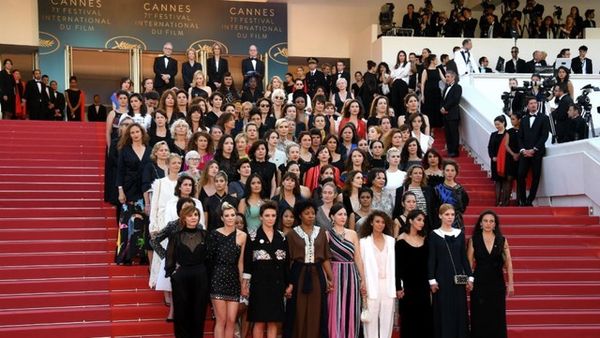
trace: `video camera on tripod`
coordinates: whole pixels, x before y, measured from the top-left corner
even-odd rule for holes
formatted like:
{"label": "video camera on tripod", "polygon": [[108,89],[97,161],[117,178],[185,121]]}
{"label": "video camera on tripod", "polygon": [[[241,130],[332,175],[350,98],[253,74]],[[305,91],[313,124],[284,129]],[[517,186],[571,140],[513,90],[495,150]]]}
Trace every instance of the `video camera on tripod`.
{"label": "video camera on tripod", "polygon": [[[589,96],[590,93],[600,91],[600,88],[592,86],[593,85],[589,84],[581,88],[582,94],[576,98],[576,104],[581,107],[581,114],[583,119],[587,122],[591,129],[592,137],[596,137],[591,111],[592,109],[592,105]],[[600,107],[598,107],[597,111],[600,115]]]}
{"label": "video camera on tripod", "polygon": [[510,92],[503,92],[501,96],[503,103],[503,113],[508,116],[513,107],[513,102],[515,98],[522,102],[518,102],[518,112],[524,111],[525,103],[524,101],[527,96],[537,96],[538,101],[542,101],[541,98],[548,100],[552,95],[553,88],[556,84],[556,79],[554,76],[540,77],[540,81],[524,81],[522,87],[512,87]]}

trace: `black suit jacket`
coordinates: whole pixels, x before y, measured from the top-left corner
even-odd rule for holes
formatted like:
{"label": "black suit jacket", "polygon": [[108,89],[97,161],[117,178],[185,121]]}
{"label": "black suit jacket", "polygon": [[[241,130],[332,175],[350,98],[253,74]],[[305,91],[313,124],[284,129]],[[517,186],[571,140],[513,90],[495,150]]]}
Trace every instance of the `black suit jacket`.
{"label": "black suit jacket", "polygon": [[478,23],[477,19],[472,18],[463,22],[463,34],[465,38],[474,38],[475,36],[475,31],[477,27],[477,23]]}
{"label": "black suit jacket", "polygon": [[265,65],[263,61],[256,59],[256,68],[254,68],[252,62],[251,58],[247,58],[242,60],[242,73],[244,77],[244,88],[250,76],[253,75],[257,76],[258,84],[258,88],[262,90],[262,82],[265,72]]}
{"label": "black suit jacket", "polygon": [[195,62],[193,66],[192,67],[189,61],[182,63],[182,76],[183,80],[184,88],[187,91],[191,85],[193,81],[193,77],[195,72],[200,70],[201,71],[202,70],[202,66],[199,62]]}
{"label": "black suit jacket", "polygon": [[219,69],[216,68],[216,63],[214,57],[207,59],[207,66],[208,84],[214,91],[216,87],[214,84],[214,82],[222,83],[223,79],[225,73],[229,72],[228,62],[227,59],[220,57],[219,60]]}
{"label": "black suit jacket", "polygon": [[[58,120],[62,120],[64,116],[64,111],[66,106],[66,102],[64,94],[59,92],[55,92],[51,90],[50,89],[50,93],[49,102],[53,104],[54,104],[54,108],[50,111],[50,118],[53,119]],[[54,116],[58,113],[60,113],[60,117],[58,116]]]}
{"label": "black suit jacket", "polygon": [[31,80],[26,83],[25,96],[27,109],[32,119],[46,119],[47,115],[49,99],[46,88],[46,85],[42,82],[40,82],[42,87],[41,92],[39,90],[35,80]]}
{"label": "black suit jacket", "polygon": [[[329,86],[332,94],[336,93],[339,91],[337,87],[336,82],[340,77],[340,73],[335,73],[330,76],[330,82]],[[351,88],[350,75],[348,71],[344,71],[341,73],[341,77],[345,78],[347,82],[347,88],[349,89]]]}
{"label": "black suit jacket", "polygon": [[[503,30],[501,24],[497,23],[499,22],[494,22],[493,24],[494,26],[492,34],[493,34],[493,38],[499,38],[503,37]],[[488,33],[489,35],[489,25],[487,25],[485,30],[482,30],[481,33],[481,38],[489,38]]]}
{"label": "black suit jacket", "polygon": [[94,104],[90,104],[92,105],[89,105],[87,110],[88,120],[91,121],[99,121],[97,122],[105,121],[107,117],[107,111],[105,106],[101,104],[99,107],[98,112],[96,112],[96,107]]}
{"label": "black suit jacket", "polygon": [[[175,77],[178,71],[178,62],[173,58],[169,56],[169,61],[167,67],[165,67],[164,56],[159,56],[154,59],[154,63],[153,67],[155,75],[154,83],[154,87],[158,89],[166,89],[174,87],[175,81]],[[161,76],[162,74],[166,74],[170,75],[169,83],[164,82]]]}
{"label": "black suit jacket", "polygon": [[445,89],[443,95],[442,107],[449,113],[443,116],[448,120],[460,120],[460,116],[459,105],[462,95],[462,87],[456,83],[450,87]]}
{"label": "black suit jacket", "polygon": [[549,135],[550,127],[549,118],[545,115],[539,112],[532,125],[530,127],[530,115],[526,114],[522,119],[518,135],[519,145],[519,149],[523,149],[527,150],[535,148],[540,156],[544,156],[545,152],[545,143]]}
{"label": "black suit jacket", "polygon": [[570,120],[568,116],[568,110],[570,105],[573,104],[573,99],[566,93],[560,100],[556,109],[552,113],[553,120],[555,125],[556,138],[559,143],[566,142],[568,138]]}
{"label": "black suit jacket", "polygon": [[505,73],[527,73],[527,65],[526,61],[520,58],[517,61],[516,68],[515,66],[512,59],[508,60],[505,64]]}
{"label": "black suit jacket", "polygon": [[[576,57],[572,59],[571,68],[573,72],[574,73],[578,74],[582,74],[583,72],[581,59],[578,57]],[[586,74],[592,74],[593,72],[592,60],[588,58],[585,58],[586,64]]]}
{"label": "black suit jacket", "polygon": [[585,120],[580,116],[573,119],[570,119],[568,141],[574,141],[588,138],[589,128]]}
{"label": "black suit jacket", "polygon": [[0,97],[5,95],[11,97],[15,95],[15,82],[14,78],[12,74],[10,74],[4,70],[0,70]]}
{"label": "black suit jacket", "polygon": [[306,73],[305,77],[305,81],[307,86],[309,97],[313,97],[317,88],[317,87],[321,86],[326,89],[327,85],[324,73],[317,69],[314,75],[312,75],[310,71]]}

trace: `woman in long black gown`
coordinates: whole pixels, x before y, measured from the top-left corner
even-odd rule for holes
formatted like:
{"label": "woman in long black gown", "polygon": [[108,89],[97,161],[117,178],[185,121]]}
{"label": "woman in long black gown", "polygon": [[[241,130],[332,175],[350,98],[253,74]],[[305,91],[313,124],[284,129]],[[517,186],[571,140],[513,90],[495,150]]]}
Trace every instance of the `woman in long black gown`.
{"label": "woman in long black gown", "polygon": [[[455,210],[451,204],[441,204],[439,211],[441,222],[441,227],[433,231],[429,237],[428,278],[433,297],[432,307],[433,311],[434,334],[436,338],[467,338],[469,334],[466,291],[472,289],[473,283],[472,271],[467,259],[465,245],[465,236],[464,231],[451,227],[455,220]],[[455,284],[455,275],[468,275],[468,281],[464,284]]]}
{"label": "woman in long black gown", "polygon": [[471,266],[475,266],[474,273],[475,280],[473,290],[471,294],[471,338],[507,338],[506,313],[506,288],[503,269],[506,268],[508,277],[508,291],[510,295],[514,295],[514,285],[511,255],[507,240],[501,233],[499,220],[497,214],[491,210],[487,210],[480,215],[474,229],[473,236],[469,242],[467,255]]}
{"label": "woman in long black gown", "polygon": [[432,324],[433,320],[431,304],[431,294],[427,274],[428,246],[424,231],[426,216],[422,210],[414,210],[408,213],[405,226],[401,229],[402,233],[395,245],[396,265],[396,283],[397,295],[399,299],[399,308],[401,319],[401,338],[433,338]]}
{"label": "woman in long black gown", "polygon": [[266,326],[268,338],[275,338],[277,334],[277,324],[283,322],[285,317],[284,302],[284,296],[291,297],[292,287],[289,283],[288,272],[289,265],[288,254],[288,244],[284,235],[275,228],[278,211],[277,204],[269,200],[260,207],[260,218],[263,225],[255,231],[249,233],[249,241],[245,250],[244,279],[242,294],[249,294],[248,320],[254,323],[253,337],[262,337]]}
{"label": "woman in long black gown", "polygon": [[516,179],[518,171],[518,164],[520,155],[519,136],[518,135],[522,116],[518,114],[512,114],[510,118],[513,128],[507,129],[508,137],[507,142],[505,145],[507,153],[506,157],[506,175],[505,186],[503,190],[504,194],[502,201],[504,206],[509,206],[513,183],[514,179]]}
{"label": "woman in long black gown", "polygon": [[166,276],[170,278],[173,292],[174,314],[174,333],[177,338],[204,337],[204,324],[208,299],[208,275],[206,266],[207,250],[206,240],[207,236],[206,231],[197,226],[200,218],[199,212],[194,205],[187,205],[180,211],[180,223],[183,225],[181,229],[170,236],[166,255],[165,268]]}
{"label": "woman in long black gown", "polygon": [[429,117],[430,128],[439,128],[443,126],[443,119],[440,111],[442,95],[439,85],[439,83],[443,77],[440,70],[437,66],[437,58],[435,54],[430,54],[425,61],[425,68],[422,73],[422,81],[423,104],[421,108],[422,112]]}
{"label": "woman in long black gown", "polygon": [[507,136],[506,129],[506,119],[502,114],[494,119],[494,124],[497,130],[491,133],[488,145],[488,154],[491,160],[490,166],[492,179],[495,183],[496,206],[502,206],[504,193],[503,189],[505,186],[504,182],[506,179],[506,159],[505,136]]}

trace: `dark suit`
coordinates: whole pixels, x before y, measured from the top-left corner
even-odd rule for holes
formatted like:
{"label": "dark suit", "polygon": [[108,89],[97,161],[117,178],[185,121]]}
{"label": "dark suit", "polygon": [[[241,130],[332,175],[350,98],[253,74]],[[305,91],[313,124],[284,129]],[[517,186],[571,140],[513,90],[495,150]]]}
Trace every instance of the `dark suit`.
{"label": "dark suit", "polygon": [[596,22],[594,20],[590,20],[588,19],[583,21],[583,28],[595,28],[596,26]]}
{"label": "dark suit", "polygon": [[327,86],[324,73],[317,69],[318,70],[315,70],[314,76],[310,71],[306,73],[305,80],[308,92],[308,95],[312,98],[314,95],[317,88],[317,87],[322,86],[320,87],[326,88]]}
{"label": "dark suit", "polygon": [[[0,103],[2,107],[2,111],[5,112],[14,113],[15,109],[15,86],[16,84],[12,73],[10,74],[4,70],[0,70]],[[7,96],[7,100],[4,100],[3,96]],[[3,117],[7,119],[7,116]]]}
{"label": "dark suit", "polygon": [[[501,38],[503,35],[503,31],[502,27],[498,22],[494,22],[493,25],[492,38]],[[489,35],[489,29],[490,25],[488,24],[486,27],[486,29],[481,31],[481,38],[490,38]]]}
{"label": "dark suit", "polygon": [[460,110],[459,105],[462,95],[462,88],[459,84],[455,83],[452,86],[445,89],[443,94],[442,107],[446,110],[447,114],[443,114],[444,120],[444,126],[446,138],[447,148],[449,156],[458,156],[459,150],[459,138],[460,140],[459,132]]}
{"label": "dark suit", "polygon": [[[165,60],[166,56],[160,56],[155,58],[153,67],[155,75],[154,83],[154,87],[160,92],[170,88],[174,87],[175,81],[175,77],[178,71],[178,65],[177,60],[171,57],[168,57],[168,63],[165,67]],[[161,76],[162,74],[166,74],[170,75],[169,83],[165,83]]]}
{"label": "dark suit", "polygon": [[207,60],[207,68],[208,84],[215,92],[216,88],[214,82],[222,83],[223,79],[225,73],[229,72],[228,61],[220,56],[218,64],[218,70],[214,57]]}
{"label": "dark suit", "polygon": [[39,83],[41,84],[41,92],[35,80],[31,80],[26,83],[25,96],[27,109],[29,116],[31,120],[43,120],[48,118],[48,108],[49,98],[47,93],[46,86],[40,79]]}
{"label": "dark suit", "polygon": [[523,14],[528,15],[529,15],[530,19],[529,21],[531,22],[535,22],[536,17],[543,17],[544,10],[544,6],[540,4],[537,4],[531,8],[527,8],[527,7],[523,9]]}
{"label": "dark suit", "polygon": [[91,104],[87,109],[88,121],[93,122],[91,121],[103,122],[101,121],[106,121],[107,115],[107,111],[105,106],[101,104],[99,105],[97,111],[96,108],[97,107],[95,104]]}
{"label": "dark suit", "polygon": [[541,66],[547,66],[547,64],[545,60],[541,60],[541,61],[536,63],[534,60],[531,60],[526,63],[527,69],[527,73],[535,73],[536,71],[535,69],[537,65]]}
{"label": "dark suit", "polygon": [[[529,150],[534,149],[535,153],[533,157],[525,157],[522,153],[519,160],[517,184],[517,192],[518,200],[521,205],[531,204],[536,195],[541,175],[543,157],[545,154],[545,143],[548,137],[550,126],[548,117],[539,112],[530,127],[531,117],[529,114],[522,118],[518,135],[519,139],[519,146],[520,150]],[[529,197],[526,197],[526,178],[530,169],[532,172],[532,182]]]}
{"label": "dark suit", "polygon": [[469,20],[465,20],[463,23],[463,36],[466,38],[474,38],[475,36],[475,31],[477,27],[477,23],[478,23],[477,19],[471,18]]}
{"label": "dark suit", "polygon": [[572,98],[568,94],[564,94],[560,100],[558,106],[552,113],[553,123],[554,121],[555,127],[556,135],[555,135],[557,143],[567,142],[569,137],[569,129],[570,121],[568,115],[568,111],[569,107],[573,102]]}
{"label": "dark suit", "polygon": [[527,73],[527,65],[526,61],[520,58],[519,58],[516,63],[516,68],[513,59],[508,60],[505,64],[505,73]]}
{"label": "dark suit", "polygon": [[570,119],[569,132],[568,137],[568,141],[575,141],[589,138],[589,128],[584,118],[579,116],[573,119]]}
{"label": "dark suit", "polygon": [[262,91],[263,88],[262,81],[265,74],[265,66],[264,62],[256,58],[256,66],[253,66],[252,58],[247,58],[242,60],[242,73],[244,77],[244,90],[246,87],[246,85],[250,76],[254,75],[257,77],[257,81],[258,85],[257,89],[259,89]]}
{"label": "dark suit", "polygon": [[195,62],[193,66],[191,65],[189,61],[182,63],[182,76],[183,80],[184,88],[186,91],[190,88],[191,84],[193,81],[193,77],[196,71],[200,71],[202,70],[202,66],[199,62]]}
{"label": "dark suit", "polygon": [[350,87],[350,76],[349,72],[345,71],[341,72],[343,73],[336,73],[331,75],[333,76],[330,76],[330,84],[329,84],[332,95],[333,94],[337,93],[339,91],[336,84],[337,80],[342,77],[346,79],[347,83],[347,88],[349,91]]}
{"label": "dark suit", "polygon": [[407,14],[403,15],[402,28],[414,29],[414,36],[419,36],[420,26],[419,22],[420,16],[417,12],[413,12],[412,18]]}
{"label": "dark suit", "polygon": [[59,121],[64,119],[64,111],[66,106],[66,102],[64,94],[50,90],[49,102],[53,104],[54,108],[50,110],[49,118],[53,120]]}
{"label": "dark suit", "polygon": [[[582,74],[583,72],[582,64],[583,64],[581,59],[578,57],[572,58],[571,69],[575,74]],[[592,60],[588,58],[585,58],[585,74],[592,74],[593,72]]]}

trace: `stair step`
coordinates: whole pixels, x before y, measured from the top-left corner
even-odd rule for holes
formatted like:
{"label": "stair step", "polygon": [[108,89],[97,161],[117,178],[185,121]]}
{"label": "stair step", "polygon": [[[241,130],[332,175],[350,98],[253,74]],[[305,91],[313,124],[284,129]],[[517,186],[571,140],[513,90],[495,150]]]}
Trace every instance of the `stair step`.
{"label": "stair step", "polygon": [[600,317],[600,310],[570,310],[535,311],[523,310],[507,310],[507,323],[514,325],[525,325],[533,322],[537,324],[567,324],[571,325],[592,324],[598,324],[598,320]]}
{"label": "stair step", "polygon": [[83,207],[74,209],[70,207],[54,208],[50,207],[44,208],[35,208],[35,209],[24,207],[0,207],[0,214],[7,218],[23,218],[28,219],[33,217],[37,218],[46,217],[93,217],[100,214],[109,217],[115,216],[115,209],[107,206],[105,207]]}
{"label": "stair step", "polygon": [[39,229],[0,229],[0,237],[4,240],[31,240],[32,242],[38,239],[46,240],[47,239],[57,240],[66,239],[106,239],[108,229],[104,228],[72,228],[52,229],[48,229],[42,233]]}
{"label": "stair step", "polygon": [[[62,264],[88,264],[109,263],[114,260],[114,253],[106,251],[91,251],[87,252],[54,252],[32,253],[4,253],[0,254],[0,258],[1,266],[8,269],[14,266],[34,265],[45,264],[51,265]],[[0,294],[2,291],[0,288]]]}
{"label": "stair step", "polygon": [[51,200],[37,199],[4,199],[0,198],[0,208],[27,208],[31,209],[38,208],[48,208],[52,207],[57,208],[92,208],[90,207],[101,208],[107,205],[103,200],[97,199],[55,199]]}
{"label": "stair step", "polygon": [[67,239],[63,238],[53,240],[45,239],[37,240],[33,241],[29,239],[21,240],[4,240],[0,241],[0,253],[11,253],[18,252],[22,253],[33,252],[44,252],[95,251],[103,251],[115,246],[115,242],[105,239],[107,238],[91,239]]}
{"label": "stair step", "polygon": [[5,199],[15,198],[16,199],[39,199],[43,200],[64,199],[74,198],[75,197],[83,199],[95,199],[103,201],[104,195],[102,190],[47,190],[43,191],[37,190],[0,190],[0,198]]}
{"label": "stair step", "polygon": [[468,211],[473,214],[479,214],[486,210],[493,210],[499,214],[506,215],[529,215],[552,216],[589,216],[589,207],[540,207],[542,206],[534,207],[473,207],[469,206]]}
{"label": "stair step", "polygon": [[[503,215],[500,219],[501,224],[521,224],[525,225],[540,224],[553,224],[576,225],[598,225],[600,218],[596,216],[572,216],[550,217],[541,217],[538,215]],[[463,216],[465,224],[475,224],[478,219],[478,215],[472,215],[467,214]]]}

